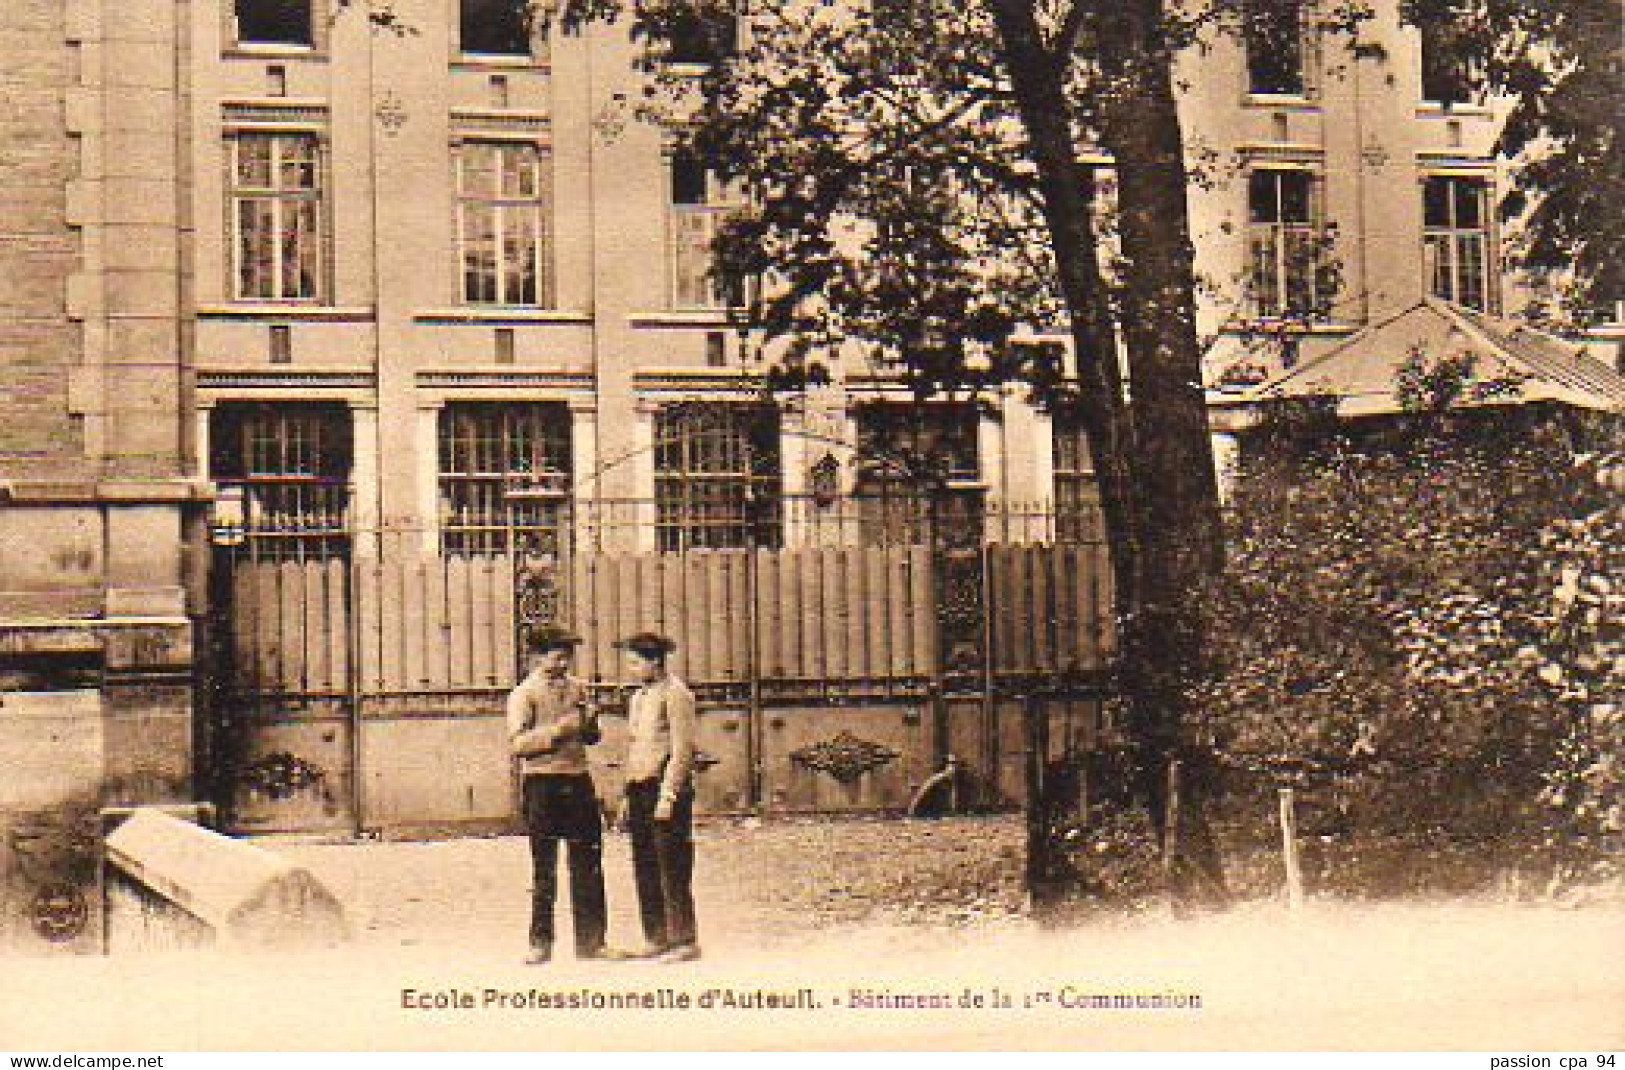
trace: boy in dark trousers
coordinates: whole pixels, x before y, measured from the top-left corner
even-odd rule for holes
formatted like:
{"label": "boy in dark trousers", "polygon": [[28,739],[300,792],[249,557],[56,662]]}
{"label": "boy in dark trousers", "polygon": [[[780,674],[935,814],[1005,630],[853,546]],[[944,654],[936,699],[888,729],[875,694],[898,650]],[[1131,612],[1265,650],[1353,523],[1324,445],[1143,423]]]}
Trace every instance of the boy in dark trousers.
{"label": "boy in dark trousers", "polygon": [[691,884],[694,859],[692,831],[694,793],[692,783],[696,745],[696,707],[693,694],[684,682],[668,671],[666,661],[675,644],[654,633],[639,633],[620,642],[629,670],[639,684],[628,705],[630,741],[626,767],[627,815],[642,925],[649,946],[645,952],[667,962],[692,961],[700,956]]}
{"label": "boy in dark trousers", "polygon": [[521,763],[523,812],[530,839],[533,875],[529,965],[549,962],[553,948],[559,841],[567,845],[576,958],[603,957],[607,922],[602,859],[602,815],[584,749],[600,739],[598,723],[584,683],[569,673],[578,638],[562,629],[545,625],[528,637],[529,673],[508,696],[506,717],[511,751]]}

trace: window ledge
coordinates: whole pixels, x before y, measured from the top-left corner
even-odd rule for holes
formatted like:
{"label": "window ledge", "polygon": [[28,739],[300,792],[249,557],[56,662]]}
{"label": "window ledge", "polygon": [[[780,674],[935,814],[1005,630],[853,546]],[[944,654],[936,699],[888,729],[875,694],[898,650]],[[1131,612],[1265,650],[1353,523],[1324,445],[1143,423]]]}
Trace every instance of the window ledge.
{"label": "window ledge", "polygon": [[450,64],[454,70],[485,71],[497,70],[506,71],[532,71],[544,73],[550,69],[550,60],[533,54],[457,53]]}
{"label": "window ledge", "polygon": [[461,306],[423,310],[413,313],[415,322],[443,325],[559,324],[584,325],[593,323],[593,314],[584,311],[502,306]]}
{"label": "window ledge", "polygon": [[1242,102],[1244,106],[1253,108],[1282,110],[1281,109],[1312,112],[1321,110],[1322,105],[1319,99],[1309,94],[1285,93],[1266,93],[1248,92],[1243,95]]}
{"label": "window ledge", "polygon": [[372,322],[375,318],[375,310],[369,306],[338,306],[260,302],[243,302],[199,306],[195,314],[200,319],[273,320],[294,320],[340,322]]}
{"label": "window ledge", "polygon": [[291,43],[257,42],[234,42],[226,45],[222,51],[222,57],[228,59],[261,60],[272,59],[325,61],[328,57],[325,51],[314,46]]}
{"label": "window ledge", "polygon": [[1417,116],[1480,118],[1493,118],[1495,112],[1489,105],[1475,102],[1466,102],[1446,104],[1441,102],[1423,100],[1418,103],[1416,110]]}
{"label": "window ledge", "polygon": [[666,328],[731,328],[737,326],[727,309],[676,309],[666,310],[634,312],[627,315],[628,324],[635,327]]}

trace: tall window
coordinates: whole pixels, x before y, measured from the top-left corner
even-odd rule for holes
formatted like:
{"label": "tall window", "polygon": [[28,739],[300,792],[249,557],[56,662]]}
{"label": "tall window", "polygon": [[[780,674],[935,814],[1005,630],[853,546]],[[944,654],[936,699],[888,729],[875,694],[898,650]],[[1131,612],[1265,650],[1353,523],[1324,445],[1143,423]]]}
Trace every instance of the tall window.
{"label": "tall window", "polygon": [[235,265],[235,297],[244,300],[315,300],[320,297],[322,274],[322,182],[319,146],[315,135],[300,133],[238,133],[232,140],[232,218]]}
{"label": "tall window", "polygon": [[745,402],[721,403],[678,402],[661,408],[655,418],[655,487],[657,510],[657,547],[663,551],[755,546],[772,547],[781,543],[780,504],[782,489],[778,415],[772,408]]}
{"label": "tall window", "polygon": [[242,488],[250,550],[264,556],[289,557],[344,552],[350,543],[347,525],[353,436],[348,411],[341,403],[231,403],[217,406],[211,415],[210,477],[221,486]]}
{"label": "tall window", "polygon": [[890,402],[864,404],[855,411],[858,436],[857,474],[854,489],[863,541],[876,545],[907,545],[939,541],[979,543],[984,523],[978,441],[979,416],[970,404],[941,403],[924,406]]}
{"label": "tall window", "polygon": [[497,553],[520,547],[544,550],[556,549],[566,513],[571,465],[569,409],[562,403],[521,403],[451,402],[441,410],[439,422],[439,499],[442,544],[447,553]]}
{"label": "tall window", "polygon": [[530,55],[532,50],[532,24],[528,0],[460,0],[460,48],[463,53],[514,56]]}
{"label": "tall window", "polygon": [[312,0],[235,0],[236,40],[240,43],[310,46],[313,42]]}
{"label": "tall window", "polygon": [[1424,259],[1433,295],[1471,308],[1485,309],[1488,297],[1487,272],[1489,257],[1488,182],[1475,176],[1435,176],[1426,177],[1424,184]]}
{"label": "tall window", "polygon": [[1103,537],[1099,486],[1087,438],[1080,418],[1075,412],[1064,410],[1055,413],[1052,422],[1054,497],[1057,541],[1068,543],[1099,542]]}
{"label": "tall window", "polygon": [[724,307],[735,299],[716,277],[713,261],[713,243],[729,207],[720,182],[689,152],[676,152],[671,159],[671,217],[672,291],[673,307],[681,309],[712,309]]}
{"label": "tall window", "polygon": [[1303,95],[1308,89],[1306,65],[1306,29],[1302,3],[1277,0],[1253,0],[1244,6],[1243,36],[1247,59],[1249,93]]}
{"label": "tall window", "polygon": [[1424,101],[1448,106],[1471,102],[1476,96],[1479,83],[1479,67],[1449,23],[1442,21],[1428,21],[1420,27],[1420,52],[1422,97]]}
{"label": "tall window", "polygon": [[543,155],[534,144],[468,141],[457,154],[457,178],[462,298],[470,304],[537,305],[546,301],[546,172]]}
{"label": "tall window", "polygon": [[1249,287],[1255,315],[1270,317],[1312,314],[1318,305],[1318,277],[1322,267],[1315,177],[1306,170],[1258,169],[1249,174]]}

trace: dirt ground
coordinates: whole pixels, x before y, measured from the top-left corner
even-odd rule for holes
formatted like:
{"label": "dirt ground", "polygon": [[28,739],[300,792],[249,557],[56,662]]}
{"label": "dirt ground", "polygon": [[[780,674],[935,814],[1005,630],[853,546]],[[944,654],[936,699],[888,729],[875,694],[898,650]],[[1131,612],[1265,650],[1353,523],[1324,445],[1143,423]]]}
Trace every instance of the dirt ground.
{"label": "dirt ground", "polygon": [[[419,843],[270,844],[315,871],[347,905],[356,939],[339,950],[250,954],[215,951],[93,959],[0,961],[0,1050],[592,1049],[597,1048],[1040,1048],[1063,1049],[1605,1051],[1625,1046],[1625,909],[1615,902],[1568,909],[1475,902],[1366,906],[1313,902],[1296,914],[1271,901],[1186,920],[1154,912],[1059,932],[1038,930],[1019,915],[1020,824],[1007,818],[937,822],[826,822],[712,825],[700,830],[696,884],[705,959],[685,966],[557,961],[545,968],[523,967],[528,862],[524,841],[512,837]],[[636,938],[626,840],[612,837],[606,848],[613,942]]]}

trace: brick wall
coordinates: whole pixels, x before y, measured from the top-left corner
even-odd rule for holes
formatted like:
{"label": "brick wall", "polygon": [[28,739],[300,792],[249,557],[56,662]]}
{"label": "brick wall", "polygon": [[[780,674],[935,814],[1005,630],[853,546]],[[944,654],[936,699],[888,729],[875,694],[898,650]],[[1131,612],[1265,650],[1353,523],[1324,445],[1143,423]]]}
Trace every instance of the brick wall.
{"label": "brick wall", "polygon": [[78,236],[65,222],[67,180],[74,176],[76,152],[65,128],[64,101],[75,60],[64,36],[64,5],[58,0],[10,0],[0,7],[0,125],[0,329],[0,477],[43,475],[71,477],[84,467],[81,427],[68,410],[69,369],[80,360],[81,330],[66,314],[67,280],[78,264]]}

